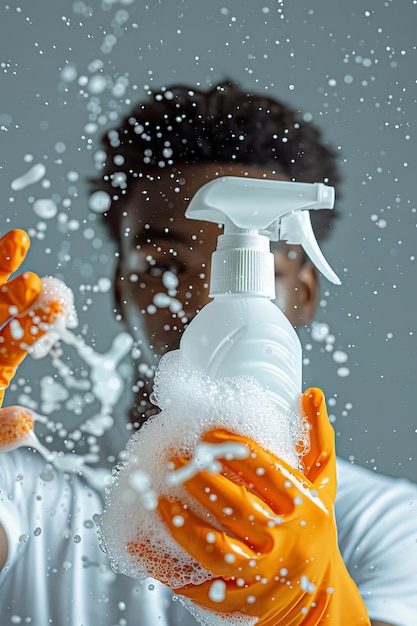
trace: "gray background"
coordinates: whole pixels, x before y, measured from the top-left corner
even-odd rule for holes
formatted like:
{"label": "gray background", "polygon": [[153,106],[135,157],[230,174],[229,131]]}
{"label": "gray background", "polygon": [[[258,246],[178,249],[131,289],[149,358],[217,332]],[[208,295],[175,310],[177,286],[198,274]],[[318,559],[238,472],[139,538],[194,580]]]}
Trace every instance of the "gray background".
{"label": "gray background", "polygon": [[[123,329],[113,318],[110,293],[97,291],[98,278],[111,277],[114,253],[93,213],[89,212],[86,178],[95,173],[94,159],[97,137],[150,88],[178,82],[200,83],[204,87],[226,77],[238,79],[242,85],[277,96],[308,114],[324,131],[331,145],[339,151],[344,182],[337,206],[344,217],[323,251],[344,282],[339,288],[323,282],[317,321],[329,325],[327,339],[318,340],[320,326],[301,332],[306,354],[305,383],[319,385],[325,390],[336,431],[339,455],[387,474],[417,479],[415,398],[416,388],[416,221],[415,180],[416,60],[415,32],[417,0],[353,0],[344,3],[339,0],[260,0],[97,0],[68,2],[23,0],[0,5],[0,201],[3,232],[10,226],[29,229],[33,242],[28,264],[40,273],[61,276],[74,290],[80,321],[79,331],[100,352],[108,350],[113,335]],[[21,401],[24,395],[35,398],[40,377],[53,371],[49,362],[37,363],[27,359],[7,396],[7,403]],[[42,180],[19,191],[12,188],[12,181],[39,162],[47,168]],[[52,199],[58,214],[46,220],[37,215],[35,200]],[[80,418],[64,407],[50,417],[69,425]],[[342,365],[339,356],[348,358]]]}

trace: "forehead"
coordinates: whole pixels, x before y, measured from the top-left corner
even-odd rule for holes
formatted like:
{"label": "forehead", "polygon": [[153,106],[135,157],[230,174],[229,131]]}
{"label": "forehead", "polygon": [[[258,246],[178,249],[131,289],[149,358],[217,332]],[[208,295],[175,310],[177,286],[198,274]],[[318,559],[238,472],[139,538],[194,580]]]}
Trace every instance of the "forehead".
{"label": "forehead", "polygon": [[203,226],[207,230],[207,224],[185,219],[184,214],[190,200],[200,187],[214,178],[228,175],[258,178],[272,178],[281,179],[286,178],[279,174],[263,167],[249,166],[244,166],[237,164],[223,164],[203,163],[192,165],[182,165],[168,169],[152,168],[130,183],[129,196],[127,200],[123,202],[122,217],[120,221],[120,234],[132,229],[137,233],[152,230],[160,230],[166,228],[174,229],[200,231]]}
{"label": "forehead", "polygon": [[169,170],[151,170],[134,181],[129,191],[129,200],[123,205],[128,218],[133,212],[138,222],[141,226],[155,226],[162,221],[171,223],[185,220],[184,213],[189,202],[199,188],[216,175],[194,167],[188,166],[181,169],[177,168]]}
{"label": "forehead", "polygon": [[123,206],[123,216],[120,222],[120,239],[122,249],[142,246],[146,243],[155,245],[164,243],[188,246],[194,241],[202,239],[203,232],[208,245],[212,246],[212,239],[219,234],[219,226],[187,219],[184,215],[189,202],[199,187],[209,180],[202,173],[187,171],[170,170],[151,172],[136,180],[129,192],[129,199]]}

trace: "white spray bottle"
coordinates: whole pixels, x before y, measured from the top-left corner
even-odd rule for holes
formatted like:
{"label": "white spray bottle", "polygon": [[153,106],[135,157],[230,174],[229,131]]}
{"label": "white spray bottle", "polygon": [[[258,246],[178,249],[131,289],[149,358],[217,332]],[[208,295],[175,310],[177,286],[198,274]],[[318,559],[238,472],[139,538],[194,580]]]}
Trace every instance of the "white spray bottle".
{"label": "white spray bottle", "polygon": [[[175,542],[156,510],[159,495],[181,500],[185,495],[180,485],[202,469],[219,472],[218,458],[246,458],[248,449],[233,441],[222,444],[206,444],[201,439],[204,429],[225,428],[250,438],[288,463],[302,470],[298,453],[300,412],[302,354],[300,343],[294,329],[281,310],[272,302],[275,292],[274,260],[268,241],[281,239],[293,244],[300,244],[320,270],[333,282],[339,282],[320,252],[311,227],[309,209],[333,208],[334,189],[321,184],[303,184],[271,180],[223,177],[204,185],[193,198],[186,212],[186,217],[225,224],[224,234],[219,236],[217,248],[212,257],[211,280],[211,302],[201,309],[184,332],[179,349],[167,353],[162,358],[155,377],[154,400],[162,411],[132,436],[106,499],[106,511],[100,523],[100,534],[115,569],[131,576],[163,578],[174,589],[190,583],[197,584],[213,579],[213,575]],[[185,450],[190,459],[185,465],[167,473],[167,460],[177,453],[182,457]],[[212,612],[208,618],[199,613],[200,622],[213,624]],[[143,546],[153,546],[151,551],[143,550]],[[178,522],[182,526],[183,518],[178,514]]]}
{"label": "white spray bottle", "polygon": [[269,242],[281,240],[300,245],[323,275],[336,284],[340,281],[323,256],[313,233],[309,210],[334,207],[334,189],[321,183],[303,183],[227,176],[211,181],[198,190],[192,199],[185,213],[187,218],[224,224],[224,233],[218,237],[217,249],[212,256],[210,294],[214,299],[200,311],[185,330],[180,343],[181,356],[189,363],[202,369],[212,379],[240,376],[253,376],[276,404],[278,410],[285,413],[298,412],[302,385],[302,351],[300,342],[293,327],[279,307],[271,301],[275,298],[275,282],[274,259]]}

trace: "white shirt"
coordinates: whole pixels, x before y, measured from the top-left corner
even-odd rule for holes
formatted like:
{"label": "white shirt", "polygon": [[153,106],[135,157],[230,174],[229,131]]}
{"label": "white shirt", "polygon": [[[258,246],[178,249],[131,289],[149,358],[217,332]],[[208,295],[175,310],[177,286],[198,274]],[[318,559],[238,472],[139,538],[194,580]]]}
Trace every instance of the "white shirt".
{"label": "white shirt", "polygon": [[[141,583],[111,571],[105,554],[100,549],[93,517],[102,510],[102,497],[78,476],[67,476],[45,469],[45,462],[38,454],[21,449],[0,456],[0,521],[8,537],[9,549],[7,563],[0,575],[0,626],[29,623],[34,626],[194,626],[198,623],[178,601],[173,601],[169,590],[150,579]],[[406,481],[386,478],[341,461],[338,466],[339,486],[336,511],[342,555],[365,600],[371,618],[383,620],[398,626],[417,626],[417,487]]]}

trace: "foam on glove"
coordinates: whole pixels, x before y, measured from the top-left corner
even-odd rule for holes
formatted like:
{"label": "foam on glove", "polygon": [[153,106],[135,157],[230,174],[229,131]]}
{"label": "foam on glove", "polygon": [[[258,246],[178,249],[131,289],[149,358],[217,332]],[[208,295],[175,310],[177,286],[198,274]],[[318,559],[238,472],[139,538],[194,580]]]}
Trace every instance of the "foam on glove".
{"label": "foam on glove", "polygon": [[30,446],[34,441],[35,436],[33,432],[34,424],[34,420],[30,411],[20,407],[14,406],[3,409],[0,414],[0,452],[5,452],[24,445]]}
{"label": "foam on glove", "polygon": [[[36,332],[35,328],[35,324],[37,324],[42,333],[41,337],[28,347],[28,352],[36,359],[43,358],[60,337],[65,334],[66,328],[75,328],[78,324],[78,319],[74,304],[74,298],[72,290],[61,280],[50,276],[42,278],[42,289],[40,294],[32,307],[32,319],[34,324],[33,332]],[[42,318],[47,316],[46,320],[42,322]],[[20,321],[17,317],[16,322]]]}

